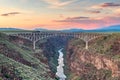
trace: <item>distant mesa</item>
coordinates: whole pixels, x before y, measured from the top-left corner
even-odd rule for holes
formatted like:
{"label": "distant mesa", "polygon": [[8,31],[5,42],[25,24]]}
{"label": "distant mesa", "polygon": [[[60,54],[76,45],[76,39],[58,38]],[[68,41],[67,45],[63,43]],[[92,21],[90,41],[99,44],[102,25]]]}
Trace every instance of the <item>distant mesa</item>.
{"label": "distant mesa", "polygon": [[[56,31],[69,32],[120,32],[120,25],[114,25],[112,26],[104,27],[97,29],[87,30],[75,28],[68,29],[58,30],[50,30],[42,28],[35,28],[34,31]],[[13,28],[0,28],[0,31],[15,31],[13,30],[18,31],[23,30],[25,29]]]}
{"label": "distant mesa", "polygon": [[77,29],[73,29],[61,30],[64,32],[120,32],[120,25],[115,25],[111,26],[105,27],[102,28],[89,30],[79,29],[75,28]]}
{"label": "distant mesa", "polygon": [[73,28],[72,29],[60,30],[63,32],[83,32],[85,30],[81,29]]}
{"label": "distant mesa", "polygon": [[114,26],[105,27],[100,29],[110,29],[108,30],[113,29],[119,29],[120,31],[120,25],[112,25]]}
{"label": "distant mesa", "polygon": [[98,29],[96,29],[96,31],[105,32],[120,32],[120,25],[115,25],[111,26],[105,27]]}

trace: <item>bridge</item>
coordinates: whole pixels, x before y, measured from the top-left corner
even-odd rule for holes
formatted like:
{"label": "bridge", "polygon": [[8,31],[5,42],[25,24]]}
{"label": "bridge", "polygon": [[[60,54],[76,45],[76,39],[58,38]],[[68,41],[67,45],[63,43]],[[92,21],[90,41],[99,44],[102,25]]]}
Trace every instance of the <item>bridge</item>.
{"label": "bridge", "polygon": [[42,39],[53,37],[61,36],[62,37],[66,37],[79,38],[85,42],[86,43],[85,48],[86,49],[88,49],[88,45],[89,41],[90,41],[99,37],[105,36],[108,34],[100,33],[90,33],[76,32],[77,33],[73,32],[66,32],[52,31],[45,31],[47,32],[43,31],[35,31],[31,32],[21,32],[8,34],[8,35],[13,36],[14,36],[26,39],[32,42],[33,42],[33,48],[35,51],[36,47],[36,42]]}

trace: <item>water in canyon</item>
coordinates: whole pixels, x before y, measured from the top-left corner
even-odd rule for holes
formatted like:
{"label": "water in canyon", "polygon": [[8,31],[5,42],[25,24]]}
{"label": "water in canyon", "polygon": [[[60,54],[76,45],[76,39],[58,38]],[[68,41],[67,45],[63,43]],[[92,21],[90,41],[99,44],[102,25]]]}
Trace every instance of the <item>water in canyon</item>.
{"label": "water in canyon", "polygon": [[59,55],[58,62],[57,70],[56,74],[60,79],[58,80],[65,80],[66,78],[65,74],[64,73],[64,67],[63,69],[64,65],[64,61],[63,54],[62,50],[64,49],[59,49],[61,50],[58,50]]}

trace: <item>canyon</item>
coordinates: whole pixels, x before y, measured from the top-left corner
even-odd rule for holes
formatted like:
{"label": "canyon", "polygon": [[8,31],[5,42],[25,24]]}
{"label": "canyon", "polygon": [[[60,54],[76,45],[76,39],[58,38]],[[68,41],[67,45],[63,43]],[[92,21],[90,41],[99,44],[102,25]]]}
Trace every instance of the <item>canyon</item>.
{"label": "canyon", "polygon": [[30,41],[17,37],[12,36],[8,36],[2,33],[0,33],[0,64],[1,62],[0,67],[1,72],[0,75],[1,79],[5,80],[9,79],[10,80],[53,80],[59,80],[59,78],[56,74],[57,70],[59,54],[58,50],[63,49],[62,51],[64,55],[63,54],[64,62],[64,66],[63,68],[66,76],[66,80],[119,80],[120,78],[120,51],[120,38],[119,33],[113,34],[95,39],[89,42],[89,46],[90,45],[88,49],[85,49],[85,42],[80,39],[76,39],[68,37],[53,37],[46,39],[41,40],[37,42],[36,46],[36,50],[32,50],[32,45]]}

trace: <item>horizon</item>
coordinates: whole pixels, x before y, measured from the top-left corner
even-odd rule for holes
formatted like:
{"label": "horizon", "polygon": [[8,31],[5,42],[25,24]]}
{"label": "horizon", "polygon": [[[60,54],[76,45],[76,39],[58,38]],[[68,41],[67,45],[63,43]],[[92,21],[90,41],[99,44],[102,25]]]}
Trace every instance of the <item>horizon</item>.
{"label": "horizon", "polygon": [[38,29],[45,30],[49,30],[47,31],[51,30],[55,31],[66,30],[74,30],[72,29],[81,30],[89,30],[87,31],[92,30],[97,30],[101,29],[110,28],[112,27],[112,29],[115,29],[116,27],[117,26],[117,29],[119,27],[120,29],[120,24],[118,25],[115,25],[107,26],[94,29],[88,29],[76,28],[72,27],[74,28],[70,28],[58,29],[50,29],[38,27],[39,28],[27,29],[22,28],[10,27],[0,27],[0,29],[15,29],[28,30],[38,30],[36,29],[40,30]]}
{"label": "horizon", "polygon": [[[13,28],[12,26],[14,26],[14,28],[26,29],[28,30],[32,30],[36,28],[41,28],[51,30],[59,30],[75,28],[80,29],[90,30],[94,29],[103,28],[107,26],[118,25],[120,25],[120,4],[119,0],[105,0],[107,1],[101,0],[91,0],[93,1],[87,0],[82,1],[78,0],[38,0],[13,0],[12,2],[9,0],[0,0],[0,28],[9,28],[7,27]],[[3,27],[4,26],[6,27]]]}

